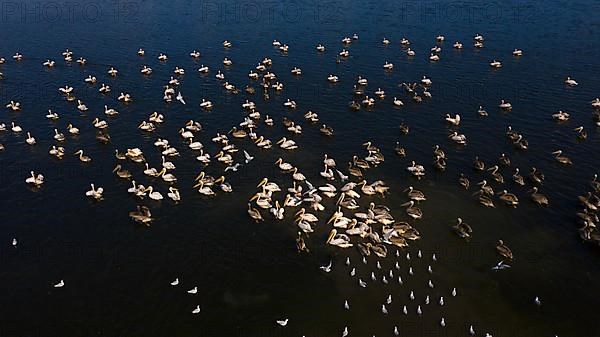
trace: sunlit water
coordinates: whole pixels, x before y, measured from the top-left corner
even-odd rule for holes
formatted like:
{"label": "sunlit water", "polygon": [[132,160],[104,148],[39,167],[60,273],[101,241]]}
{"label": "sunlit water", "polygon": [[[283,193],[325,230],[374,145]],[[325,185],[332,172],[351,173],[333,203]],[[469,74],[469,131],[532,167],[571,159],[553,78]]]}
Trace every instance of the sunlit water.
{"label": "sunlit water", "polygon": [[[395,325],[403,336],[463,336],[471,323],[479,335],[510,336],[592,336],[597,334],[599,260],[597,248],[581,243],[574,214],[580,209],[577,196],[586,192],[599,163],[597,152],[600,140],[592,119],[590,101],[600,94],[599,39],[598,4],[590,1],[544,3],[452,1],[394,3],[364,2],[205,2],[201,3],[144,1],[57,5],[26,1],[1,3],[2,55],[8,62],[1,66],[0,102],[21,101],[23,112],[1,112],[0,123],[16,122],[38,139],[36,147],[25,144],[26,134],[0,133],[0,141],[7,148],[0,155],[0,336],[338,336],[347,325],[351,336],[392,336]],[[364,266],[356,249],[341,250],[323,245],[330,228],[324,223],[336,207],[329,199],[315,232],[306,240],[311,254],[297,254],[295,247],[296,228],[289,210],[287,220],[254,224],[246,213],[246,202],[265,175],[287,188],[292,179],[272,164],[279,156],[298,167],[314,184],[321,184],[322,154],[329,153],[343,169],[354,154],[365,156],[362,143],[369,140],[382,149],[386,162],[366,172],[367,181],[383,179],[392,189],[384,198],[360,198],[364,207],[371,201],[388,205],[397,220],[409,220],[400,204],[407,200],[403,190],[409,185],[424,191],[429,199],[421,204],[423,220],[411,221],[424,237],[395,258],[393,249],[377,271],[374,256]],[[202,122],[204,129],[197,137],[213,155],[218,149],[209,139],[242,121],[244,112],[239,105],[247,98],[256,101],[260,112],[274,117],[275,127],[260,126],[258,133],[274,141],[285,135],[300,144],[300,151],[260,150],[246,139],[233,141],[256,159],[228,177],[235,193],[206,198],[191,189],[193,177],[203,168],[176,132],[189,118]],[[129,183],[112,175],[115,148],[141,147],[152,166],[159,167],[160,155],[151,144],[159,137],[169,139],[182,155],[174,160],[183,199],[182,203],[143,201],[157,218],[148,229],[132,222],[126,214],[141,203],[126,194]],[[513,169],[503,169],[505,187],[522,199],[519,208],[484,208],[456,182],[461,171],[474,183],[491,176],[473,171],[470,164],[476,155],[491,165],[504,151],[524,174],[534,165],[547,175],[541,191],[549,197],[551,206],[543,209],[530,202],[528,192],[509,181]],[[251,82],[246,75],[265,55],[274,59],[272,68],[286,89],[265,102],[260,95],[227,94],[213,75],[221,68],[229,81],[242,88]],[[352,85],[359,74],[369,79],[368,92],[383,88],[388,97],[371,110],[348,111]],[[176,65],[187,69],[180,86],[188,105],[162,102],[162,87]],[[47,154],[55,127],[64,132],[69,122],[82,129],[80,137],[67,136],[65,160],[57,161]],[[416,105],[398,85],[419,80],[423,74],[433,78],[432,99]],[[104,146],[95,139],[91,120],[102,117],[105,103],[121,112],[109,120],[112,143]],[[444,114],[457,112],[464,118],[459,130],[469,138],[467,147],[457,147],[448,140]],[[489,270],[499,259],[493,245],[502,237],[516,255],[511,269],[498,272]],[[58,93],[57,87],[69,84],[91,109],[82,115]],[[153,111],[164,113],[167,121],[150,135],[135,128]],[[327,138],[301,116],[309,109],[318,113],[322,122],[334,127],[335,137]],[[530,142],[530,150],[518,153],[503,134],[509,124]],[[474,237],[468,244],[449,229],[458,215],[474,227]],[[349,46],[351,57],[338,65],[334,61],[343,37],[357,32],[361,38]],[[139,183],[152,184],[165,195],[168,184],[147,179],[138,163],[125,164]],[[432,167],[432,148],[437,143],[446,151],[448,166],[443,174]],[[67,47],[89,60],[85,67],[64,63],[59,53]],[[38,191],[28,188],[23,181],[32,169],[45,175],[47,182]],[[439,63],[430,63],[426,58],[438,34],[446,35]],[[93,202],[83,196],[91,181],[105,188],[105,201]],[[106,97],[82,80],[90,74],[113,87]],[[404,170],[413,159],[427,168],[426,178],[418,181]],[[280,124],[284,116],[301,123],[304,134],[292,137]],[[404,284],[380,282],[398,259]],[[550,152],[560,148],[575,162],[570,168],[555,163]],[[417,56],[409,59],[398,44],[402,36],[410,39]],[[571,113],[570,122],[558,125],[549,116],[560,109]],[[94,161],[83,165],[71,153],[82,147]],[[476,32],[486,36],[485,48],[475,51],[471,39]],[[290,52],[285,56],[270,45],[273,38],[289,44]],[[510,100],[515,108],[508,114],[495,108],[501,97]],[[120,91],[130,92],[136,101],[126,106],[115,100]],[[201,97],[212,100],[216,107],[209,113],[198,108]],[[572,129],[583,124],[590,137],[579,142]],[[397,140],[407,149],[407,158],[398,158],[392,150]],[[204,171],[217,177],[225,167],[214,162]],[[288,97],[297,101],[300,107],[292,112],[281,105]],[[49,107],[62,116],[56,123],[43,118]],[[352,279],[344,262],[347,255],[359,272]],[[387,316],[380,313],[387,294],[394,296]],[[212,73],[201,77],[196,70],[200,64],[210,65]],[[573,89],[562,85],[567,75],[581,83]],[[476,115],[479,104],[486,106],[491,115],[485,119]],[[54,70],[40,66],[48,57],[58,61]],[[493,71],[488,64],[493,59],[503,60],[503,68]],[[147,78],[138,72],[144,63],[155,71]],[[407,106],[394,109],[391,97],[401,97]],[[327,275],[317,268],[332,260],[333,271]],[[295,78],[289,72],[294,65],[302,68],[303,76]],[[114,80],[105,73],[111,65],[120,71]],[[410,135],[400,135],[398,124],[409,124]],[[326,83],[330,72],[340,77],[338,85]],[[21,63],[10,59],[16,50],[26,55]],[[197,48],[203,55],[196,62],[187,54]],[[221,59],[231,57],[234,66],[224,70]],[[396,64],[390,73],[381,68],[385,60]],[[525,50],[521,58],[510,56],[514,47]],[[166,63],[155,59],[160,51],[170,55]],[[290,318],[286,328],[276,325],[275,319]],[[320,55],[313,47],[322,42],[328,50]],[[462,51],[451,48],[456,39],[465,43]],[[220,45],[226,38],[235,44],[229,50]],[[51,286],[62,278],[66,285],[59,290]],[[358,276],[369,283],[366,289],[358,287]],[[135,55],[138,47],[146,48],[145,58]],[[196,285],[200,289],[195,296],[185,293]],[[197,304],[203,309],[197,316],[190,313]],[[387,47],[380,44],[384,36],[393,42]],[[370,281],[371,270],[378,274],[378,282]],[[536,295],[543,300],[540,308],[533,303]],[[344,300],[349,299],[351,310],[344,310]],[[423,316],[416,315],[417,304],[423,308]],[[178,276],[179,287],[168,285]],[[17,237],[17,249],[9,243]],[[444,295],[445,306],[436,303]],[[447,327],[438,325],[443,316]],[[436,287],[426,287],[430,278]],[[412,289],[417,299],[408,299]],[[423,304],[429,294],[432,304]]]}

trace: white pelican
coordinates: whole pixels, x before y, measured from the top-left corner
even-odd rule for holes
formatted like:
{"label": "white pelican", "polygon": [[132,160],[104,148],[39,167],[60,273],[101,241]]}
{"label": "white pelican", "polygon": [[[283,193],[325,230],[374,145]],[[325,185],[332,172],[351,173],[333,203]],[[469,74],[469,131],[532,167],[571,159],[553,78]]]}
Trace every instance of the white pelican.
{"label": "white pelican", "polygon": [[196,51],[198,50],[193,50],[190,54],[191,57],[194,58],[199,58],[200,56],[200,52]]}
{"label": "white pelican", "polygon": [[502,99],[499,105],[499,109],[500,108],[504,110],[511,110],[512,108],[512,104]]}
{"label": "white pelican", "polygon": [[[81,57],[76,61],[76,62],[81,65],[83,66],[84,65],[88,62],[87,61],[85,58]],[[65,56],[65,61],[72,61],[66,57]]]}
{"label": "white pelican", "polygon": [[140,56],[144,56],[145,54],[145,53],[144,49],[140,48],[139,48],[137,52],[137,55]]}
{"label": "white pelican", "polygon": [[431,79],[430,79],[425,76],[423,76],[422,80],[421,78],[421,83],[424,85],[428,86],[432,84],[432,83]]}
{"label": "white pelican", "polygon": [[69,94],[73,91],[73,87],[66,85],[64,86],[66,87],[63,87],[59,88],[59,91],[64,94]]}
{"label": "white pelican", "polygon": [[167,61],[168,57],[166,54],[160,53],[158,57],[157,57],[159,61]]}
{"label": "white pelican", "polygon": [[103,83],[98,90],[99,92],[103,93],[107,93],[111,91],[111,90],[110,86]]}
{"label": "white pelican", "polygon": [[145,174],[152,177],[156,177],[160,174],[159,173],[156,169],[157,168],[150,168],[148,163],[146,161],[145,165],[146,169],[143,171],[144,173]]}
{"label": "white pelican", "polygon": [[161,176],[163,180],[163,181],[167,182],[172,183],[177,181],[177,179],[174,175],[170,173],[166,173],[167,171],[164,167],[158,174],[158,176]]}
{"label": "white pelican", "polygon": [[204,195],[210,196],[215,195],[214,191],[208,186],[204,186],[204,182],[202,181],[199,182],[199,183],[193,186],[194,190],[196,188],[198,188],[198,192]]}
{"label": "white pelican", "polygon": [[445,120],[449,123],[455,126],[457,126],[460,124],[461,118],[459,114],[457,114],[453,117],[450,116],[450,114],[446,114]]}
{"label": "white pelican", "polygon": [[201,65],[199,69],[197,70],[201,73],[208,73],[209,71],[209,67],[204,65]]}
{"label": "white pelican", "polygon": [[416,55],[415,51],[410,48],[409,47],[406,51],[406,54],[409,56],[414,56]]}
{"label": "white pelican", "polygon": [[226,66],[230,66],[232,65],[232,61],[226,57],[225,57],[223,61],[223,64]]}
{"label": "white pelican", "polygon": [[108,127],[108,123],[107,122],[103,120],[98,120],[100,119],[96,118],[93,121],[93,126],[98,129],[104,129]]}
{"label": "white pelican", "polygon": [[466,144],[466,136],[463,134],[458,134],[458,132],[454,132],[449,135],[449,138],[458,144],[462,145]]}
{"label": "white pelican", "polygon": [[146,188],[145,192],[149,192],[148,195],[150,199],[158,201],[163,199],[163,197],[161,193],[157,191],[154,191],[153,187],[152,186],[148,186],[150,187]]}
{"label": "white pelican", "polygon": [[224,40],[222,44],[225,48],[229,48],[233,45],[232,44],[230,41],[226,40]]}
{"label": "white pelican", "polygon": [[295,75],[300,75],[302,74],[302,70],[300,68],[294,67],[291,71],[292,74]]}
{"label": "white pelican", "polygon": [[403,37],[400,42],[401,44],[407,46],[405,45],[410,45],[410,41],[407,39]]}
{"label": "white pelican", "polygon": [[35,138],[31,136],[30,132],[27,132],[27,136],[26,143],[29,145],[34,145],[36,144],[36,140]]}
{"label": "white pelican", "polygon": [[74,153],[74,155],[78,155],[79,160],[82,162],[91,162],[92,160],[90,156],[84,155],[84,153],[82,149],[81,149]]}
{"label": "white pelican", "polygon": [[299,148],[293,140],[289,140],[285,137],[284,137],[278,141],[277,144],[279,144],[282,149],[289,150],[293,150]]}
{"label": "white pelican", "polygon": [[457,41],[453,44],[453,47],[456,49],[461,49],[463,48],[463,44]]}
{"label": "white pelican", "polygon": [[13,55],[13,59],[17,61],[21,61],[23,57],[23,55],[18,52],[17,52]]}
{"label": "white pelican", "polygon": [[436,37],[436,41],[438,42],[442,42],[446,39],[445,38],[443,35],[439,35]]}
{"label": "white pelican", "polygon": [[63,133],[58,132],[58,130],[56,129],[54,129],[55,135],[52,137],[56,140],[60,142],[64,141],[65,139],[65,137]]}
{"label": "white pelican", "polygon": [[112,67],[107,71],[110,76],[114,77],[118,74],[118,70],[113,67]]}
{"label": "white pelican", "polygon": [[35,174],[34,171],[30,171],[30,177],[26,178],[25,182],[28,184],[30,184],[34,185],[38,187],[42,185],[44,182],[44,176],[41,174]]}
{"label": "white pelican", "polygon": [[434,53],[430,54],[429,60],[432,61],[439,61],[440,57],[436,54],[432,54]]}
{"label": "white pelican", "polygon": [[502,67],[502,63],[501,62],[497,60],[493,60],[489,65],[494,68],[500,68]]}
{"label": "white pelican", "polygon": [[390,40],[384,37],[382,41],[383,44],[385,45],[389,45],[391,43]]}
{"label": "white pelican", "polygon": [[567,77],[565,81],[564,82],[566,85],[571,86],[577,86],[578,84],[579,83],[570,77]]}
{"label": "white pelican", "polygon": [[78,102],[77,109],[82,112],[87,111],[88,109],[86,105],[80,100],[76,101]]}
{"label": "white pelican", "polygon": [[394,66],[393,63],[388,63],[390,62],[385,61],[385,64],[383,66],[384,69],[389,70],[393,69]]}
{"label": "white pelican", "polygon": [[164,156],[161,156],[162,163],[162,167],[166,169],[167,170],[175,170],[176,167],[175,166],[172,162],[166,160]]}
{"label": "white pelican", "polygon": [[95,84],[97,80],[95,76],[90,75],[84,80],[86,83]]}
{"label": "white pelican", "polygon": [[114,116],[118,114],[119,112],[113,108],[108,108],[108,106],[106,105],[104,105],[104,113],[108,116]]}
{"label": "white pelican", "polygon": [[522,50],[518,49],[515,48],[512,53],[513,56],[522,56],[523,52]]}
{"label": "white pelican", "polygon": [[20,126],[15,124],[15,122],[12,122],[12,125],[11,130],[16,133],[22,132],[23,131],[21,127]]}
{"label": "white pelican", "polygon": [[96,200],[101,200],[102,198],[103,193],[104,189],[102,187],[98,187],[96,190],[94,183],[90,184],[91,188],[90,190],[86,191],[86,196],[93,198]]}
{"label": "white pelican", "polygon": [[168,197],[172,200],[176,202],[180,201],[181,199],[181,197],[178,189],[174,187],[169,187],[169,191],[167,194]]}
{"label": "white pelican", "polygon": [[186,129],[181,128],[179,131],[180,134],[183,139],[189,139],[194,137],[193,133],[189,131],[184,130]]}
{"label": "white pelican", "polygon": [[320,52],[324,52],[326,48],[322,44],[318,44],[316,47],[316,50]]}
{"label": "white pelican", "polygon": [[404,104],[401,100],[396,98],[397,97],[394,97],[393,102],[394,105],[397,106],[403,106]]}
{"label": "white pelican", "polygon": [[55,66],[55,61],[51,60],[47,59],[49,60],[46,60],[43,64],[43,66],[49,67],[50,68]]}
{"label": "white pelican", "polygon": [[145,64],[142,69],[141,68],[140,72],[145,75],[149,75],[152,74],[153,69],[147,66]]}
{"label": "white pelican", "polygon": [[282,44],[277,40],[273,40],[272,45],[273,46],[278,47]]}
{"label": "white pelican", "polygon": [[213,107],[213,103],[209,100],[202,99],[202,103],[201,101],[200,106],[201,107],[204,109],[211,109]]}
{"label": "white pelican", "polygon": [[129,93],[125,93],[121,92],[119,96],[116,98],[120,101],[122,101],[126,103],[132,101],[131,95]]}

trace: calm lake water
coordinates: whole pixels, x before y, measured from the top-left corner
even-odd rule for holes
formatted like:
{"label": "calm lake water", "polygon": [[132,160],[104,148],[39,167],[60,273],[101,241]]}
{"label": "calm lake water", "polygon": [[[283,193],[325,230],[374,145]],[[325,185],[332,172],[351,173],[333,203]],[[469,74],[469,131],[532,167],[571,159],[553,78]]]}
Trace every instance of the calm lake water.
{"label": "calm lake water", "polygon": [[[600,3],[592,1],[410,1],[406,2],[278,1],[144,1],[72,2],[0,1],[1,54],[8,62],[0,67],[0,102],[20,101],[22,112],[1,111],[0,123],[16,122],[36,137],[38,145],[27,146],[25,133],[0,132],[0,196],[0,336],[340,336],[346,325],[351,336],[392,336],[395,325],[402,336],[466,336],[472,323],[478,336],[600,336],[598,320],[600,267],[598,248],[582,242],[577,231],[578,196],[588,191],[592,175],[598,172],[600,137],[592,117],[591,100],[600,95],[600,24],[597,18]],[[362,207],[372,201],[388,205],[397,221],[409,221],[424,236],[396,257],[392,248],[378,270],[373,255],[365,266],[356,248],[344,250],[324,245],[330,229],[325,223],[335,209],[334,200],[326,200],[315,232],[306,239],[310,254],[298,254],[295,247],[296,228],[288,208],[284,222],[265,214],[266,221],[256,225],[246,214],[246,203],[264,176],[288,188],[292,179],[272,164],[279,156],[299,167],[312,183],[321,185],[322,156],[327,152],[345,170],[353,155],[367,154],[361,144],[369,140],[382,149],[386,162],[366,172],[367,181],[383,180],[392,188],[386,197],[360,198]],[[240,105],[246,98],[256,102],[258,110],[275,118],[275,127],[260,126],[258,133],[274,141],[286,135],[300,145],[299,151],[260,150],[247,139],[232,141],[255,156],[254,162],[226,175],[235,192],[206,198],[191,189],[193,179],[203,168],[176,132],[189,118],[201,122],[205,129],[196,136],[213,156],[219,149],[210,139],[242,121],[245,114]],[[113,150],[140,147],[153,167],[160,167],[160,154],[152,145],[158,137],[169,139],[182,155],[174,160],[183,202],[136,200],[126,193],[130,183],[110,173],[116,162]],[[501,168],[506,184],[492,184],[497,192],[505,188],[520,197],[521,206],[485,208],[457,183],[462,171],[475,183],[492,176],[471,169],[476,155],[491,166],[503,152],[512,159],[512,168]],[[273,58],[272,68],[286,88],[265,102],[260,95],[227,94],[213,75],[220,69],[240,88],[251,82],[246,74],[265,57]],[[547,176],[540,190],[550,198],[550,207],[540,208],[528,200],[530,186],[518,187],[510,178],[515,166],[525,175],[533,165]],[[380,86],[388,97],[370,110],[350,111],[351,89],[358,75],[368,78],[370,95]],[[176,66],[186,68],[180,87],[188,104],[164,103],[161,89]],[[417,105],[398,84],[419,81],[424,74],[433,79],[432,98]],[[429,199],[421,204],[423,220],[410,221],[403,209],[408,185],[424,191]],[[65,140],[66,157],[59,161],[49,155],[55,127],[64,132],[70,122],[81,129],[81,135]],[[447,138],[446,112],[462,114],[461,132],[469,138],[467,147],[458,147]],[[494,245],[502,238],[516,255],[511,269],[495,272],[489,269],[500,260]],[[156,219],[148,229],[131,221],[127,214],[139,204],[148,205]],[[325,138],[301,116],[310,109],[335,130],[334,138]],[[96,116],[109,121],[112,144],[104,145],[96,141],[92,121]],[[168,184],[144,176],[141,164],[125,163],[138,182],[154,186],[166,195]],[[82,114],[56,90],[68,83],[91,110]],[[166,122],[151,134],[135,129],[154,110],[164,114]],[[531,146],[520,153],[504,137],[508,124],[525,136]],[[459,215],[474,228],[473,239],[467,243],[449,229]],[[432,168],[432,149],[437,143],[446,151],[448,167],[444,173]],[[337,65],[335,61],[343,37],[357,33],[360,38],[349,46],[350,57]],[[438,33],[446,35],[439,62],[430,63],[427,57]],[[47,182],[37,191],[23,183],[30,170],[43,173]],[[91,181],[105,189],[103,202],[93,202],[84,197]],[[67,48],[89,60],[85,67],[63,61],[60,53]],[[405,169],[413,160],[426,166],[427,176],[418,182]],[[280,124],[284,115],[303,126],[303,134],[294,137]],[[559,148],[574,161],[572,166],[559,165],[550,153]],[[558,125],[550,116],[560,109],[571,113],[571,121]],[[418,55],[409,59],[398,42],[405,36]],[[471,40],[477,32],[485,35],[485,48],[475,50]],[[203,169],[210,175],[221,176],[224,166],[215,162]],[[127,106],[116,101],[120,91],[130,92],[135,101]],[[271,46],[273,38],[290,45],[286,56]],[[81,148],[94,160],[84,165],[72,153]],[[495,108],[502,97],[515,106],[508,114]],[[209,113],[198,108],[201,98],[212,100],[216,107]],[[380,282],[390,269],[405,282]],[[583,125],[589,138],[578,142],[573,128]],[[102,114],[105,103],[121,112],[113,119]],[[406,159],[393,154],[397,140],[407,149]],[[292,112],[281,105],[288,97],[297,101],[298,109]],[[61,114],[55,123],[43,117],[49,108]],[[201,63],[211,67],[211,74],[201,77],[196,70]],[[380,309],[389,293],[394,297],[385,316]],[[99,82],[113,87],[109,96],[98,93]],[[503,61],[503,67],[494,71],[488,64],[493,58]],[[138,73],[144,63],[155,71],[146,77]],[[576,88],[562,83],[568,75],[580,82]],[[40,64],[50,57],[58,62],[52,70]],[[90,74],[99,77],[94,87],[82,81]],[[398,110],[391,102],[396,95],[407,104]],[[331,85],[326,80],[328,74],[337,74],[341,82]],[[304,75],[293,78],[289,69],[301,66]],[[402,122],[410,126],[410,135],[402,135],[398,127]],[[111,65],[120,71],[115,79],[105,73]],[[478,105],[486,106],[489,117],[477,116]],[[332,273],[318,270],[333,259]],[[21,63],[11,60],[17,50],[25,56]],[[385,60],[395,64],[392,72],[382,70]],[[203,55],[197,61],[188,56],[195,48]],[[350,278],[347,255],[358,275]],[[318,42],[328,47],[324,54],[314,51]],[[222,58],[231,58],[235,64],[225,70]],[[167,63],[156,60],[160,51],[169,55]],[[457,39],[466,46],[462,51],[451,48]],[[513,48],[524,49],[523,57],[512,57]],[[289,324],[282,328],[274,321],[289,317]],[[220,43],[227,38],[234,46],[225,50]],[[357,276],[368,282],[367,288],[358,287]],[[141,46],[147,51],[143,59],[135,54]],[[198,304],[202,310],[197,316],[190,313]],[[385,36],[393,42],[386,47],[381,42]],[[177,277],[181,283],[176,287],[168,285]],[[185,293],[197,285],[197,295]],[[52,287],[63,278],[64,288]],[[369,280],[373,270],[379,281]],[[351,309],[343,310],[347,298]],[[408,299],[412,289],[417,299]],[[415,314],[419,304],[424,314]]]}

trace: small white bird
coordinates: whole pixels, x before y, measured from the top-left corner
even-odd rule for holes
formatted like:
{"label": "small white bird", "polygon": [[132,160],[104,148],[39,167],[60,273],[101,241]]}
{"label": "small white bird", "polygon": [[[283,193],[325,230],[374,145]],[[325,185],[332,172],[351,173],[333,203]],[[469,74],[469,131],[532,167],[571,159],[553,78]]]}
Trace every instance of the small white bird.
{"label": "small white bird", "polygon": [[427,269],[428,273],[430,273],[431,275],[432,271],[432,268],[429,264]]}
{"label": "small white bird", "polygon": [[194,287],[194,288],[187,291],[187,293],[192,294],[196,294],[198,290],[197,287]]}
{"label": "small white bird", "polygon": [[406,316],[408,313],[408,311],[406,306],[404,304],[403,308],[403,312]]}
{"label": "small white bird", "polygon": [[475,331],[472,325],[470,325],[469,329],[469,333],[472,337],[473,336],[475,335]]}
{"label": "small white bird", "polygon": [[444,305],[444,297],[442,297],[444,296],[440,297],[439,303],[441,307],[442,306]]}
{"label": "small white bird", "polygon": [[413,293],[412,289],[409,296],[411,300],[414,300],[415,298],[414,291]]}
{"label": "small white bird", "polygon": [[540,298],[536,296],[534,300],[534,301],[537,306],[541,306],[541,304],[542,304],[540,299],[538,299]]}
{"label": "small white bird", "polygon": [[234,164],[236,165],[231,166],[227,166],[224,171],[225,172],[231,171],[236,172],[237,172],[240,165],[242,164],[238,163]]}
{"label": "small white bird", "polygon": [[16,247],[17,245],[17,241],[15,237],[14,239],[13,237],[12,242],[13,247]]}
{"label": "small white bird", "polygon": [[342,333],[342,337],[347,337],[349,333],[348,331],[348,327],[346,326],[343,331]]}
{"label": "small white bird", "polygon": [[376,277],[374,273],[375,272],[371,272],[371,279],[372,281],[376,281]]}
{"label": "small white bird", "polygon": [[410,253],[407,253],[406,256],[406,260],[410,260]]}
{"label": "small white bird", "polygon": [[414,275],[414,273],[412,267],[409,267],[409,275]]}
{"label": "small white bird", "polygon": [[169,284],[173,285],[171,286],[177,286],[179,283],[179,279],[177,278]]}
{"label": "small white bird", "polygon": [[394,326],[394,334],[395,336],[399,336],[399,331],[397,326]]}
{"label": "small white bird", "polygon": [[388,304],[391,304],[392,302],[392,296],[393,295],[389,294],[386,300],[387,305]]}
{"label": "small white bird", "polygon": [[325,266],[320,266],[319,269],[327,273],[331,272],[332,264],[332,260],[330,260],[329,264]]}
{"label": "small white bird", "polygon": [[402,285],[403,284],[403,280],[402,280],[401,276],[398,276],[398,283]]}
{"label": "small white bird", "polygon": [[456,296],[457,294],[456,288],[453,288],[452,292],[452,296]]}
{"label": "small white bird", "polygon": [[64,287],[65,283],[64,284],[64,280],[61,279],[60,282],[54,285],[54,288],[60,288]]}
{"label": "small white bird", "polygon": [[385,275],[383,275],[382,280],[382,281],[384,284],[388,284],[388,281]]}
{"label": "small white bird", "polygon": [[366,257],[363,256],[362,262],[364,263],[362,264],[367,264],[367,260]]}
{"label": "small white bird", "polygon": [[417,308],[417,313],[418,315],[422,315],[422,310],[420,306],[420,304]]}
{"label": "small white bird", "polygon": [[350,264],[350,259],[351,258],[347,257],[345,263],[348,267]]}
{"label": "small white bird", "polygon": [[433,253],[432,258],[433,261],[437,261],[437,258],[435,253]]}
{"label": "small white bird", "polygon": [[382,268],[380,262],[378,261],[377,260],[376,265],[377,269],[381,269]]}
{"label": "small white bird", "polygon": [[358,280],[360,286],[364,288],[366,288],[367,285],[366,282],[362,281],[363,280],[359,278],[359,282]]}
{"label": "small white bird", "polygon": [[344,308],[347,310],[351,309],[350,308],[349,304],[347,300],[345,300],[344,304]]}
{"label": "small white bird", "polygon": [[381,309],[382,313],[387,315],[388,313],[388,311],[385,305],[386,304],[382,304],[382,305]]}
{"label": "small white bird", "polygon": [[199,305],[195,306],[197,307],[192,311],[193,314],[197,314],[200,313],[201,310]]}
{"label": "small white bird", "polygon": [[353,268],[350,273],[350,277],[351,275],[352,277],[355,276],[356,272],[356,270],[357,269]]}
{"label": "small white bird", "polygon": [[245,163],[247,164],[255,158],[249,154],[246,150],[243,151],[245,158]]}
{"label": "small white bird", "polygon": [[288,324],[289,320],[287,317],[286,319],[282,320],[276,320],[276,323],[283,327],[284,327]]}
{"label": "small white bird", "polygon": [[434,286],[431,280],[428,281],[428,285],[430,288],[434,288]]}
{"label": "small white bird", "polygon": [[440,323],[441,326],[444,327],[446,326],[445,320],[442,316]]}
{"label": "small white bird", "polygon": [[505,261],[502,260],[499,262],[493,267],[491,269],[496,271],[510,268],[511,266],[503,262]]}
{"label": "small white bird", "polygon": [[425,300],[425,304],[428,305],[430,303],[430,299],[429,295],[427,295]]}
{"label": "small white bird", "polygon": [[395,263],[395,267],[398,271],[400,268],[400,266],[398,262]]}

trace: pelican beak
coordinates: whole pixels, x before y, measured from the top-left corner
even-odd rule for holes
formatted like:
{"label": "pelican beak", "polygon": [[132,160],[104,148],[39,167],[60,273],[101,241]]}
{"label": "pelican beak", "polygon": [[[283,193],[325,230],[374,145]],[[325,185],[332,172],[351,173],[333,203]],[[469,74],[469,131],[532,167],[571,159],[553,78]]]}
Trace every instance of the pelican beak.
{"label": "pelican beak", "polygon": [[249,198],[249,202],[251,202],[258,199],[259,198],[258,194],[255,194],[250,200]]}
{"label": "pelican beak", "polygon": [[215,179],[215,182],[221,182],[221,183],[225,181],[225,177],[223,176],[219,177],[216,181]]}
{"label": "pelican beak", "polygon": [[338,218],[337,214],[335,214],[328,220],[327,224],[331,224],[329,223],[333,222],[338,219]]}
{"label": "pelican beak", "polygon": [[402,207],[408,206],[412,203],[409,202],[411,201],[404,203],[399,206],[403,206]]}
{"label": "pelican beak", "polygon": [[336,229],[332,229],[330,232],[330,233],[326,241],[326,243],[328,243],[334,238],[337,233],[337,230]]}
{"label": "pelican beak", "polygon": [[268,179],[267,178],[263,178],[259,184],[257,185],[257,189],[258,188],[264,185],[268,182]]}
{"label": "pelican beak", "polygon": [[284,142],[284,138],[280,139],[279,142],[278,140],[276,144],[282,144]]}
{"label": "pelican beak", "polygon": [[201,181],[199,182],[195,185],[192,187],[194,189],[199,187],[204,183]]}
{"label": "pelican beak", "polygon": [[196,181],[197,181],[203,178],[204,178],[205,173],[203,172],[202,172],[193,180]]}

